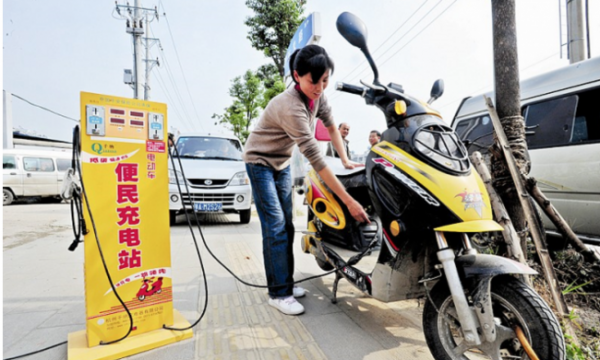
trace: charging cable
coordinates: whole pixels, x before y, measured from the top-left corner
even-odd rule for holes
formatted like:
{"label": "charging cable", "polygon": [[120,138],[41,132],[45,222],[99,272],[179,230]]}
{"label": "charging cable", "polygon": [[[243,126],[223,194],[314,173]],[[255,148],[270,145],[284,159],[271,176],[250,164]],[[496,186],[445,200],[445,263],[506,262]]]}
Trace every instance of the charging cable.
{"label": "charging cable", "polygon": [[[130,325],[126,334],[119,339],[108,342],[101,341],[99,345],[109,345],[123,340],[129,336],[133,327],[133,321],[131,313],[119,295],[114,285],[105,261],[97,233],[94,219],[91,211],[83,180],[81,180],[81,192],[79,192],[77,186],[73,184],[71,204],[72,221],[75,239],[69,248],[72,252],[77,247],[82,230],[84,235],[88,233],[83,216],[81,200],[83,195],[91,222],[102,263],[108,280],[115,295],[125,310],[130,320]],[[206,313],[208,302],[208,286],[203,261],[190,217],[184,201],[172,151],[175,152],[185,189],[191,203],[191,197],[184,170],[179,155],[178,148],[174,145],[169,147],[169,154],[179,194],[182,201],[183,210],[192,236],[199,261],[205,289],[205,299],[202,312],[197,320],[190,326],[183,328],[175,328],[163,325],[165,330],[184,331],[193,328],[200,322]],[[341,270],[336,267],[331,271],[292,282],[270,286],[250,283],[242,279],[217,258],[208,245],[202,231],[201,225],[196,211],[193,211],[195,222],[200,234],[203,244],[213,259],[237,280],[246,286],[265,289],[296,284],[326,276]],[[81,176],[79,126],[75,126],[73,137],[73,153],[72,166]],[[64,341],[33,352],[12,357],[3,360],[13,360],[36,354],[68,343]],[[77,214],[77,230],[75,230],[75,219],[73,207]],[[70,175],[74,178],[74,172]],[[170,136],[169,142],[173,140]]]}
{"label": "charging cable", "polygon": [[[336,268],[328,272],[319,275],[313,276],[296,281],[282,284],[278,284],[270,286],[249,283],[238,276],[219,259],[214,254],[208,245],[203,234],[200,222],[196,211],[192,211],[194,215],[195,222],[200,234],[204,246],[215,261],[237,280],[241,283],[250,287],[263,288],[277,287],[291,285],[322,277],[333,273],[341,269]],[[183,196],[181,187],[174,160],[173,151],[175,152],[175,156],[178,160],[178,162],[186,192],[191,204],[191,195],[186,178],[177,147],[173,141],[173,146],[169,150],[173,171],[180,198],[182,202],[183,210],[187,220],[201,265],[202,265],[201,255],[198,246],[196,237],[194,233]],[[183,328],[174,328],[163,325],[163,329],[183,331],[190,329],[197,325],[204,316],[208,302],[208,291],[206,277],[204,277],[205,292],[206,294],[203,310],[199,318],[190,326]],[[202,271],[204,274],[204,269],[202,266]]]}

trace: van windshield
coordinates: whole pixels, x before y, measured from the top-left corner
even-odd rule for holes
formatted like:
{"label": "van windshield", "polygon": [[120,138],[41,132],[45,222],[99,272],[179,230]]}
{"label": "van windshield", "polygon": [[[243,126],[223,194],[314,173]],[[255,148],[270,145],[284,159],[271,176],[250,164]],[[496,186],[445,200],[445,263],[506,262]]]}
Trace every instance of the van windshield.
{"label": "van windshield", "polygon": [[219,160],[242,161],[242,150],[241,145],[238,140],[210,137],[180,137],[177,142],[177,149],[180,157],[187,158],[195,158],[209,160]]}

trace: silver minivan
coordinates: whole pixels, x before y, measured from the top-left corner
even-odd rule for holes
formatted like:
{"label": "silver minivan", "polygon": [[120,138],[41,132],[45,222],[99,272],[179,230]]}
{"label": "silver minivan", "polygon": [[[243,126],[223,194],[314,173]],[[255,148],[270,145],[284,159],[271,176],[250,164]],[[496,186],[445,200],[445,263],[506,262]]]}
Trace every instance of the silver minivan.
{"label": "silver minivan", "polygon": [[65,171],[71,167],[71,162],[72,150],[48,150],[26,149],[14,148],[16,149],[3,149],[3,205],[10,205],[14,200],[29,197],[41,197],[54,202],[61,202],[60,192]]}
{"label": "silver minivan", "polygon": [[[521,100],[522,112],[526,125],[526,135],[531,161],[530,175],[536,179],[540,188],[570,225],[573,230],[581,239],[590,243],[600,244],[600,222],[597,217],[600,212],[600,110],[596,102],[600,101],[600,57],[583,61],[521,82]],[[485,156],[493,140],[493,127],[481,94],[463,100],[452,123],[458,134],[466,144],[470,152],[479,151]],[[554,226],[544,214],[544,224],[549,234],[557,234]],[[486,93],[488,97],[494,99],[493,93]]]}

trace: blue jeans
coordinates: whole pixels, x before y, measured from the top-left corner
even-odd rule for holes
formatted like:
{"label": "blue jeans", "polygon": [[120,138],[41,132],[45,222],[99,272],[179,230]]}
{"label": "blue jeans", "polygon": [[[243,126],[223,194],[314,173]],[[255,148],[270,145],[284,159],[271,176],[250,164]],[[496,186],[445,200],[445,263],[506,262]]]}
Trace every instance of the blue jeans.
{"label": "blue jeans", "polygon": [[292,220],[292,184],[290,167],[277,171],[269,167],[257,164],[246,163],[246,168],[251,183],[254,200],[261,224],[263,240],[263,253],[265,270],[269,289],[269,295],[273,298],[292,296],[293,292],[293,283],[294,262],[293,253],[294,227]]}

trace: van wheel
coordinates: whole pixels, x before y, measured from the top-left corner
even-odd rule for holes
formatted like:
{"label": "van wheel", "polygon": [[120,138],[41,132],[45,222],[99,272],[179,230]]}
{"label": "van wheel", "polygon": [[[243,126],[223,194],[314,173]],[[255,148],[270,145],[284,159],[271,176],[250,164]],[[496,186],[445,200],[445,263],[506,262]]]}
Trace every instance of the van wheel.
{"label": "van wheel", "polygon": [[10,205],[14,200],[14,196],[12,192],[8,189],[3,189],[3,205]]}
{"label": "van wheel", "polygon": [[177,212],[173,210],[170,210],[169,213],[169,223],[171,226],[176,224],[176,218]]}
{"label": "van wheel", "polygon": [[240,222],[243,224],[247,224],[250,222],[251,214],[251,209],[246,209],[248,210],[244,210],[240,211],[239,216],[240,214]]}

